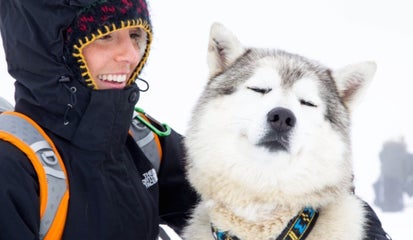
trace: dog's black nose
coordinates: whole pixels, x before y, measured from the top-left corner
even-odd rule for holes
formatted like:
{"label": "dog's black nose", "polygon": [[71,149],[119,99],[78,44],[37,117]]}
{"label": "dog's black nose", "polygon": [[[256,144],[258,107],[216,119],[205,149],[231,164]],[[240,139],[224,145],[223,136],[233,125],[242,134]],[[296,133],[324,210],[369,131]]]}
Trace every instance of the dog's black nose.
{"label": "dog's black nose", "polygon": [[278,132],[287,132],[295,126],[296,122],[296,118],[292,111],[288,109],[280,107],[279,107],[272,109],[267,115],[267,120],[271,127]]}
{"label": "dog's black nose", "polygon": [[273,109],[267,113],[267,121],[271,128],[266,133],[264,137],[260,140],[258,145],[266,147],[271,151],[288,151],[290,147],[290,139],[291,129],[293,129],[296,123],[296,118],[292,111],[288,109],[279,107]]}

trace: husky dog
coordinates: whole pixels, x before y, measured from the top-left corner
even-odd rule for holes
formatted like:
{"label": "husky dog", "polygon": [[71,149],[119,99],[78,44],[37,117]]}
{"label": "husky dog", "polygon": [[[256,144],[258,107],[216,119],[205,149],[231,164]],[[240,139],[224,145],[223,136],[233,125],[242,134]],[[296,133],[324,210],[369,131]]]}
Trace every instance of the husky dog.
{"label": "husky dog", "polygon": [[214,23],[211,28],[208,50],[209,80],[193,111],[185,142],[188,160],[187,177],[201,198],[183,234],[184,239],[238,239],[242,240],[279,239],[317,239],[351,240],[363,239],[366,220],[363,202],[354,195],[350,127],[350,114],[355,104],[359,99],[376,71],[376,64],[370,61],[354,64],[335,71],[305,57],[279,50],[250,48],[244,47],[232,33],[219,23]]}

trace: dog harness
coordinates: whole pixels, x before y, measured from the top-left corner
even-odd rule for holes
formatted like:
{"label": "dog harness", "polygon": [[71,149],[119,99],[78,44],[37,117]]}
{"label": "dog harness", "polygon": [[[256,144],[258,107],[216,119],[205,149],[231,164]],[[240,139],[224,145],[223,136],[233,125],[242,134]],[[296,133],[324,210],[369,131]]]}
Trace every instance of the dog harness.
{"label": "dog harness", "polygon": [[[64,229],[67,212],[69,196],[69,185],[66,170],[63,162],[57,150],[52,141],[38,124],[24,114],[10,111],[0,114],[0,139],[8,142],[19,148],[28,158],[31,162],[37,174],[39,185],[40,209],[40,224],[39,235],[40,239],[49,240],[61,239]],[[154,120],[142,110],[135,114],[132,122],[129,133],[142,150],[144,154],[152,164],[158,173],[162,156],[162,151],[158,135],[147,126],[149,125],[153,128],[157,128],[165,136],[169,135],[171,129],[165,124],[160,124],[156,122],[156,127],[151,124]]]}
{"label": "dog harness", "polygon": [[[299,214],[289,221],[288,225],[283,231],[275,240],[301,240],[305,239],[315,224],[318,217],[319,212],[310,207],[307,207],[301,210]],[[241,240],[237,236],[231,235],[229,231],[221,231],[212,224],[211,225],[212,234],[215,240]]]}

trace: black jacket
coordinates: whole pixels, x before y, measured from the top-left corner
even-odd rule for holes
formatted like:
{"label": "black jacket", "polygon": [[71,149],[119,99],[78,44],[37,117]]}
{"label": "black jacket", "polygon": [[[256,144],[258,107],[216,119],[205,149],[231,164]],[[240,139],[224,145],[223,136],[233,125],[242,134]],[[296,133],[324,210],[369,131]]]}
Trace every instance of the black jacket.
{"label": "black jacket", "polygon": [[[64,161],[68,174],[70,196],[68,212],[63,239],[157,239],[159,217],[177,228],[181,228],[188,213],[196,198],[184,176],[182,137],[173,131],[170,136],[161,138],[163,157],[158,177],[158,183],[147,188],[142,184],[143,175],[152,168],[149,162],[128,134],[134,107],[139,99],[139,88],[134,84],[123,90],[93,90],[74,77],[65,60],[62,31],[70,24],[79,8],[93,1],[89,0],[62,0],[44,1],[22,0],[1,0],[0,5],[0,28],[7,60],[9,73],[15,78],[15,110],[27,115],[40,125],[52,139]],[[0,140],[0,239],[38,239],[39,225],[39,188],[36,174],[27,157],[15,147]]]}
{"label": "black jacket", "polygon": [[[104,128],[112,130],[95,132],[96,126],[102,121],[104,125],[109,124],[101,119],[88,127],[90,136],[80,136],[77,141],[68,141],[57,136],[51,132],[47,131],[61,154],[69,176],[70,193],[69,210],[63,239],[156,239],[159,216],[180,230],[195,199],[184,178],[182,159],[181,137],[174,132],[169,136],[161,139],[163,148],[163,157],[161,167],[159,171],[159,183],[147,189],[142,183],[143,174],[149,171],[152,167],[146,159],[131,137],[109,132],[119,130],[120,127]],[[22,152],[8,143],[0,141],[0,205],[2,209],[0,216],[0,239],[38,239],[39,223],[39,212],[38,183],[36,174],[30,162]],[[100,144],[96,144],[95,138],[102,140]]]}

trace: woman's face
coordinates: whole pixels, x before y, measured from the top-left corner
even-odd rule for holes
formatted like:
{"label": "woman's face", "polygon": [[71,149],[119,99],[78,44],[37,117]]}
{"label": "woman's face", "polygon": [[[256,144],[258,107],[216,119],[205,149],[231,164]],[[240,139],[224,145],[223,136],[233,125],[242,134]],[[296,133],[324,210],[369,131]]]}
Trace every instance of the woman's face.
{"label": "woman's face", "polygon": [[98,89],[123,89],[143,56],[146,46],[147,36],[146,32],[140,28],[129,28],[115,31],[107,35],[101,37],[95,40],[83,48],[83,54],[90,74]]}

